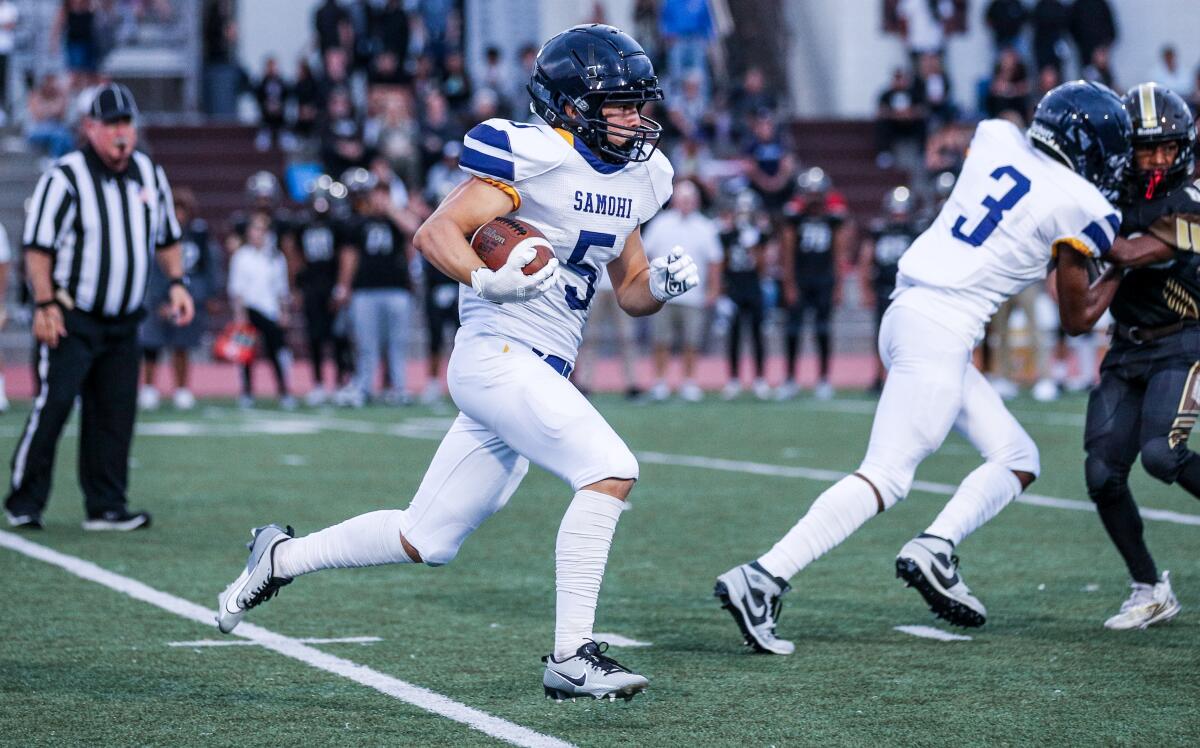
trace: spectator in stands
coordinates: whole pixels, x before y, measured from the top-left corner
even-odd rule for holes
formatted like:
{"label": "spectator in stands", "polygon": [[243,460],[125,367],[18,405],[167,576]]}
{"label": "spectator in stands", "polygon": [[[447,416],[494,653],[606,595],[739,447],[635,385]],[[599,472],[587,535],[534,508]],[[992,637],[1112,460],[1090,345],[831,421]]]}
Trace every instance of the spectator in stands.
{"label": "spectator in stands", "polygon": [[690,70],[698,71],[701,77],[702,87],[707,92],[709,87],[708,46],[715,37],[715,29],[707,0],[662,0],[660,7],[659,28],[666,51],[667,71],[671,77],[681,78]]}
{"label": "spectator in stands", "polygon": [[924,106],[909,74],[903,67],[897,67],[894,71],[888,88],[879,95],[875,131],[877,162],[880,168],[891,168],[899,159],[904,166],[918,163],[926,132],[926,114]]}
{"label": "spectator in stands", "polygon": [[[458,306],[459,283],[443,273],[422,257],[422,268],[425,291],[424,298],[428,348],[427,363],[427,382],[420,401],[427,404],[439,401],[443,395],[443,371],[450,351],[446,344],[448,327],[451,332],[459,327]],[[462,150],[462,143],[448,140],[443,147],[443,158],[431,167],[425,179],[425,199],[429,206],[435,207],[459,184],[470,177],[457,166]],[[595,302],[591,314],[596,312]]]}
{"label": "spectator in stands", "polygon": [[16,32],[18,27],[19,13],[17,6],[12,0],[0,0],[0,126],[7,124],[10,107],[8,82],[10,73],[9,69],[10,59],[16,47]]}
{"label": "spectator in stands", "polygon": [[232,0],[211,0],[204,17],[204,89],[203,93],[204,109],[207,114],[231,118],[237,115],[237,99],[245,84],[245,75],[237,61],[238,30]]}
{"label": "spectator in stands", "polygon": [[260,152],[269,150],[274,144],[291,151],[291,136],[285,131],[286,121],[286,104],[289,92],[289,86],[280,73],[277,59],[272,56],[265,59],[263,75],[254,87],[254,93],[259,109],[260,128],[255,140],[255,147]]}
{"label": "spectator in stands", "polygon": [[1189,94],[1185,97],[1190,106],[1194,116],[1200,119],[1200,67],[1197,67],[1195,72],[1192,86]]}
{"label": "spectator in stands", "polygon": [[[287,262],[275,245],[270,229],[271,217],[267,212],[255,212],[251,217],[246,233],[246,243],[235,252],[230,262],[228,281],[228,294],[236,321],[252,325],[258,332],[260,343],[269,357],[275,375],[280,407],[289,410],[295,408],[296,403],[289,393],[287,381],[292,357],[286,345],[284,329],[287,323],[289,295]],[[253,406],[253,362],[242,367],[242,393],[238,401],[239,407],[248,408]]]}
{"label": "spectator in stands", "polygon": [[46,153],[51,157],[56,158],[72,150],[75,143],[75,136],[67,124],[69,100],[57,77],[51,73],[43,77],[39,86],[29,93],[26,104],[25,137],[32,146]]}
{"label": "spectator in stands", "polygon": [[686,137],[679,141],[671,153],[671,163],[678,178],[689,179],[699,184],[706,195],[711,196],[716,193],[716,161],[712,151],[708,144],[697,137]]}
{"label": "spectator in stands", "polygon": [[762,287],[766,245],[772,235],[770,219],[760,209],[757,194],[747,189],[736,197],[733,205],[722,212],[720,238],[723,249],[722,286],[734,309],[729,328],[727,353],[730,378],[721,392],[724,399],[733,399],[742,392],[740,373],[742,331],[750,334],[754,364],[753,392],[758,399],[765,400],[771,396],[771,390],[765,378],[765,348],[762,331],[765,309]]}
{"label": "spectator in stands", "polygon": [[353,214],[344,225],[338,241],[341,252],[351,252],[356,259],[353,286],[350,297],[350,314],[356,350],[355,380],[337,394],[337,403],[344,406],[361,407],[376,395],[375,383],[381,358],[386,353],[390,389],[382,396],[385,404],[400,405],[411,402],[406,387],[407,350],[411,323],[411,285],[409,266],[415,254],[409,239],[419,226],[421,220],[409,210],[397,208],[392,202],[389,186],[364,169],[353,169],[341,179],[351,194]]}
{"label": "spectator in stands", "polygon": [[754,115],[763,110],[777,111],[778,105],[777,97],[766,88],[766,76],[759,66],[751,66],[744,73],[740,85],[733,93],[731,99],[731,114],[734,126],[741,128],[749,127]]}
{"label": "spectator in stands", "polygon": [[321,102],[319,88],[307,58],[301,57],[297,64],[296,78],[291,89],[291,93],[295,104],[295,119],[293,128],[296,134],[303,138],[311,138],[316,134],[321,112]]}
{"label": "spectator in stands", "polygon": [[314,12],[313,23],[317,38],[318,48],[323,58],[328,50],[335,48],[350,49],[352,43],[353,29],[349,15],[337,0],[327,0]]}
{"label": "spectator in stands", "polygon": [[744,170],[754,188],[760,196],[768,213],[777,214],[788,198],[796,170],[796,161],[778,126],[775,113],[763,109],[753,119],[751,134],[752,139],[744,149]]}
{"label": "spectator in stands", "polygon": [[1002,112],[1011,111],[1018,113],[1023,120],[1028,115],[1031,84],[1025,63],[1015,49],[1008,48],[1001,51],[994,68],[992,77],[989,83],[985,101],[984,112],[987,117],[998,117]]}
{"label": "spectator in stands", "polygon": [[352,116],[348,90],[335,90],[331,95],[329,101],[329,119],[322,136],[321,155],[324,171],[331,173],[341,173],[355,167],[367,167],[374,158],[374,151],[364,143],[362,125]]}
{"label": "spectator in stands", "polygon": [[1008,48],[1013,48],[1023,55],[1027,50],[1022,38],[1022,32],[1031,15],[1022,0],[991,0],[985,12],[985,21],[992,33],[995,53],[998,58],[1001,51]]}
{"label": "spectator in stands", "polygon": [[516,70],[511,79],[511,86],[507,92],[512,109],[511,119],[518,121],[528,121],[531,117],[525,85],[527,85],[534,68],[538,48],[533,45],[524,45],[519,51]]}
{"label": "spectator in stands", "polygon": [[441,159],[445,143],[452,140],[460,140],[465,131],[461,125],[451,117],[445,98],[437,91],[429,94],[424,100],[424,108],[421,126],[421,147],[423,168],[428,168]]}
{"label": "spectator in stands", "polygon": [[523,76],[515,75],[503,57],[500,49],[494,46],[490,46],[485,50],[484,63],[479,83],[480,89],[488,89],[494,92],[501,99],[500,106],[507,112],[511,107],[512,95]]}
{"label": "spectator in stands", "polygon": [[444,70],[441,83],[441,91],[452,113],[459,118],[463,118],[469,110],[473,89],[465,68],[464,56],[458,51],[446,54]]}
{"label": "spectator in stands", "polygon": [[1110,47],[1103,45],[1093,47],[1088,63],[1081,71],[1081,77],[1086,80],[1100,83],[1115,90],[1117,85],[1111,67]]}
{"label": "spectator in stands", "polygon": [[1063,0],[1038,0],[1032,12],[1032,23],[1034,31],[1034,52],[1035,66],[1040,70],[1047,66],[1053,66],[1061,78],[1069,49],[1067,40],[1070,26],[1070,9]]}
{"label": "spectator in stands", "polygon": [[922,54],[931,53],[940,57],[944,57],[946,38],[946,25],[954,15],[954,6],[950,0],[899,0],[896,9],[897,17],[900,23],[902,37],[914,71],[918,69],[919,58]]}
{"label": "spectator in stands", "polygon": [[1117,39],[1118,34],[1113,13],[1108,0],[1074,0],[1070,10],[1069,26],[1071,35],[1075,43],[1080,61],[1092,61],[1096,50],[1101,47],[1111,48]]}
{"label": "spectator in stands", "polygon": [[401,69],[407,55],[410,38],[410,19],[404,3],[400,0],[386,0],[383,4],[372,11],[370,28],[373,39],[373,47],[377,54],[382,51],[389,53],[399,61]]}
{"label": "spectator in stands", "polygon": [[662,59],[663,47],[659,32],[659,0],[635,0],[632,15],[632,28],[628,29],[629,33],[640,42],[644,50],[651,60],[658,61]]}
{"label": "spectator in stands", "polygon": [[409,184],[419,184],[424,173],[421,152],[419,148],[420,136],[420,126],[414,114],[411,96],[407,89],[400,88],[386,97],[383,102],[383,111],[379,117],[368,120],[364,130],[365,140],[403,181]]}
{"label": "spectator in stands", "polygon": [[1161,47],[1159,60],[1150,72],[1149,80],[1156,82],[1186,98],[1192,92],[1193,84],[1188,74],[1178,62],[1176,48],[1172,45],[1168,44]]}
{"label": "spectator in stands", "polygon": [[53,49],[61,41],[65,54],[66,66],[71,77],[70,86],[72,90],[78,90],[91,83],[99,65],[95,19],[96,9],[94,0],[62,0],[51,31],[51,44]]}
{"label": "spectator in stands", "polygon": [[918,62],[918,74],[915,84],[918,99],[924,102],[928,116],[926,128],[935,129],[956,119],[956,107],[952,97],[950,80],[944,71],[942,60],[937,54],[927,52],[920,55]]}
{"label": "spectator in stands", "polygon": [[175,387],[172,398],[175,409],[190,410],[195,406],[195,398],[190,389],[190,352],[199,346],[208,326],[207,303],[217,291],[217,263],[206,222],[198,217],[197,203],[194,193],[185,186],[174,189],[175,213],[182,231],[180,242],[183,260],[183,271],[195,304],[195,315],[189,324],[181,327],[172,322],[169,300],[170,280],[156,262],[151,265],[145,304],[147,315],[140,328],[139,335],[143,353],[143,367],[144,383],[138,395],[138,406],[144,410],[154,410],[159,406],[160,394],[156,386],[158,361],[163,350],[170,350]]}
{"label": "spectator in stands", "polygon": [[1041,100],[1042,97],[1051,90],[1061,84],[1061,79],[1058,69],[1052,65],[1048,65],[1040,69],[1038,76],[1037,86],[1030,100],[1034,105]]}
{"label": "spectator in stands", "polygon": [[[9,280],[14,276],[11,272],[13,256],[11,244],[6,230],[0,224],[0,330],[4,329],[8,320],[8,298]],[[4,375],[4,359],[0,355],[0,413],[8,412],[10,405],[6,392],[6,385]]]}
{"label": "spectator in stands", "polygon": [[[348,54],[343,48],[335,47],[324,52],[322,74],[318,81],[318,89],[322,108],[328,110],[330,105],[329,100],[335,91],[344,91],[349,96],[353,88]],[[353,98],[349,98],[352,114],[355,108]]]}
{"label": "spectator in stands", "polygon": [[710,139],[713,134],[712,109],[710,100],[703,90],[703,78],[699,71],[689,70],[684,76],[680,91],[675,95],[668,98],[668,116],[675,131],[684,138]]}
{"label": "spectator in stands", "polygon": [[717,224],[700,212],[700,190],[691,181],[677,181],[669,206],[650,222],[643,237],[648,260],[665,257],[677,246],[686,247],[689,254],[695,259],[699,274],[699,283],[691,292],[671,299],[651,320],[656,380],[650,392],[652,400],[663,401],[670,397],[671,389],[667,382],[667,372],[672,347],[677,344],[682,354],[683,380],[678,394],[686,401],[695,402],[703,399],[703,393],[695,379],[696,358],[703,339],[707,312],[715,303],[720,293],[720,264],[723,256]]}

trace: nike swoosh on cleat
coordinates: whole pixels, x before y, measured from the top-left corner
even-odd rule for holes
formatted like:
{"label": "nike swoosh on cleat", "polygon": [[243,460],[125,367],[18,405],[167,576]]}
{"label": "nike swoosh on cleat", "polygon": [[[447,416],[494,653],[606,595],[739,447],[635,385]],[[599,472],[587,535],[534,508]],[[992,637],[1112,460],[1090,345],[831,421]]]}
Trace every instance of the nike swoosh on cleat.
{"label": "nike swoosh on cleat", "polygon": [[577,678],[574,678],[559,671],[551,669],[549,670],[577,687],[582,687],[585,683],[587,678],[586,673]]}
{"label": "nike swoosh on cleat", "polygon": [[[960,579],[956,571],[952,571],[951,575],[947,577],[939,568],[937,563],[930,564],[930,568],[934,576],[942,587],[948,590],[959,582]],[[943,554],[932,554],[935,559],[942,564],[945,568],[950,569],[950,564]]]}
{"label": "nike swoosh on cleat", "polygon": [[744,595],[741,599],[742,606],[749,621],[755,626],[763,624],[767,619],[767,609],[764,604],[757,612],[752,606],[749,597]]}

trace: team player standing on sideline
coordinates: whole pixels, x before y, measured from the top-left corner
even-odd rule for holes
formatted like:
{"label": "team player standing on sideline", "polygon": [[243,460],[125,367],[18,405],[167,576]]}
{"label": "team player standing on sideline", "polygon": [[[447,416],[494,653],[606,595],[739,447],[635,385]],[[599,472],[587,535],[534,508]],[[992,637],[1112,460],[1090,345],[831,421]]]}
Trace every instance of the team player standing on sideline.
{"label": "team player standing on sideline", "polygon": [[[681,249],[649,264],[639,230],[671,196],[672,168],[656,147],[662,127],[640,114],[643,104],[663,98],[651,62],[635,40],[609,25],[576,26],[549,40],[539,53],[528,91],[541,122],[526,124],[492,118],[469,131],[460,165],[474,177],[458,187],[421,227],[414,240],[425,258],[461,283],[461,325],[448,369],[449,390],[461,413],[442,442],[408,509],[371,512],[297,540],[277,524],[255,529],[245,570],[219,597],[218,625],[230,632],[245,614],[295,577],[321,569],[401,563],[447,564],[468,535],[511,498],[532,461],[562,479],[574,493],[560,526],[556,546],[556,622],[553,651],[545,659],[543,683],[547,696],[560,699],[578,696],[629,698],[645,688],[648,680],[615,662],[591,637],[597,599],[615,527],[639,473],[632,452],[569,379],[598,277],[609,272],[622,308],[631,315],[651,314],[698,282],[695,264]],[[530,276],[521,269],[536,255],[532,246],[516,250],[500,270],[487,270],[464,238],[492,219],[509,213],[542,229],[557,256]]]}
{"label": "team player standing on sideline", "polygon": [[193,317],[193,301],[186,287],[179,241],[181,235],[168,182],[162,168],[137,149],[136,106],[127,87],[110,83],[96,91],[83,122],[86,145],[59,158],[41,178],[31,199],[23,239],[26,277],[34,299],[33,333],[36,340],[37,392],[27,424],[13,455],[10,492],[4,505],[10,526],[38,529],[49,496],[57,441],[78,397],[81,401],[79,477],[87,511],[85,530],[131,530],[150,525],[150,514],[127,509],[128,465],[136,411],[139,367],[138,325],[141,321],[150,263],[157,260],[169,278],[168,304],[175,324],[187,325]]}
{"label": "team player standing on sideline", "polygon": [[986,462],[966,477],[932,525],[902,548],[896,560],[897,575],[920,592],[935,614],[957,625],[978,626],[986,621],[986,610],[962,579],[954,548],[1000,511],[1034,480],[1040,471],[1038,449],[971,361],[973,349],[982,337],[985,323],[1003,301],[1041,278],[1056,258],[1060,312],[1068,331],[1096,319],[1109,302],[1116,287],[1112,273],[1094,288],[1088,288],[1088,266],[1095,257],[1117,262],[1149,261],[1138,253],[1166,248],[1152,236],[1134,243],[1115,240],[1120,217],[1109,201],[1115,198],[1131,156],[1129,118],[1116,94],[1097,84],[1075,82],[1051,90],[1040,103],[1027,134],[1005,120],[986,120],[977,127],[960,179],[934,223],[900,259],[896,293],[882,323],[878,348],[889,373],[879,400],[866,456],[859,469],[822,493],[800,520],[769,552],[718,577],[715,593],[740,627],[748,644],[761,651],[790,654],[795,645],[774,635],[781,595],[788,590],[788,579],[847,538],[866,521],[907,496],[918,465],[939,446],[954,426],[978,448]]}

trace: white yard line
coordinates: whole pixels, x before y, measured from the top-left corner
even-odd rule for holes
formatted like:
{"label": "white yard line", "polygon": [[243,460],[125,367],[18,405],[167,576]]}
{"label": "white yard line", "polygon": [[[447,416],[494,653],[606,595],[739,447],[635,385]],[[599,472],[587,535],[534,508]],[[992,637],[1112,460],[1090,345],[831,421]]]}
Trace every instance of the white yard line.
{"label": "white yard line", "polygon": [[[253,624],[241,623],[235,635],[317,669],[346,678],[421,709],[457,722],[511,744],[536,748],[569,748],[571,744],[473,708],[430,690],[401,680],[343,658],[320,651],[296,639],[284,636]],[[153,588],[133,579],[106,570],[89,561],[53,550],[9,532],[0,531],[0,546],[63,569],[75,575],[210,628],[214,626],[212,610]]]}
{"label": "white yard line", "polygon": [[[258,646],[258,642],[245,639],[207,639],[203,640],[172,642],[168,642],[166,646],[185,648],[243,646]],[[350,643],[365,644],[383,641],[381,637],[367,636],[358,637],[320,638],[300,638],[295,640],[305,644],[331,644]]]}
{"label": "white yard line", "polygon": [[972,637],[965,635],[954,634],[934,627],[923,625],[903,625],[899,626],[895,626],[894,630],[917,637],[931,639],[941,641],[971,641]]}
{"label": "white yard line", "polygon": [[616,647],[647,647],[652,646],[652,642],[642,641],[625,637],[621,635],[613,633],[594,633],[592,638],[596,641],[602,641]]}

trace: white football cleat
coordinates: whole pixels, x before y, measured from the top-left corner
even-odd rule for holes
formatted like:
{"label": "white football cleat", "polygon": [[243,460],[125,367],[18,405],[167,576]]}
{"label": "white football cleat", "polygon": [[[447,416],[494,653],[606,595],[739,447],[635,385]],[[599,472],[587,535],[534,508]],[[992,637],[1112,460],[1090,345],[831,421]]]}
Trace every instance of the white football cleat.
{"label": "white football cleat", "polygon": [[781,611],[780,596],[789,590],[790,586],[783,580],[772,575],[756,562],[736,566],[718,577],[714,589],[714,596],[721,600],[722,605],[733,617],[743,635],[746,644],[759,652],[786,655],[792,654],[795,648],[793,642],[776,638],[775,630]]}
{"label": "white football cleat", "polygon": [[772,396],[772,389],[764,379],[758,378],[753,383],[752,388],[755,398],[761,401],[769,400]]}
{"label": "white football cleat", "polygon": [[292,579],[274,576],[273,551],[279,544],[291,539],[295,533],[290,526],[284,528],[274,524],[252,529],[252,541],[246,546],[250,552],[245,569],[219,596],[216,620],[222,633],[230,633],[238,624],[247,611],[274,596],[280,588],[291,583]]}
{"label": "white football cleat", "polygon": [[1037,381],[1031,391],[1031,394],[1035,401],[1040,402],[1051,402],[1057,400],[1059,396],[1059,388],[1056,382],[1048,378],[1044,378]]}
{"label": "white football cleat", "polygon": [[541,658],[546,667],[543,678],[544,691],[547,698],[560,702],[582,696],[599,700],[606,699],[615,700],[619,698],[628,701],[648,687],[648,678],[633,672],[606,655],[608,644],[589,641],[577,650],[576,654],[562,661],[557,661],[551,654]]}
{"label": "white football cleat", "polygon": [[788,379],[778,386],[775,391],[775,400],[782,401],[790,400],[796,397],[801,391],[799,386],[794,380]]}
{"label": "white football cleat", "polygon": [[1164,571],[1156,584],[1152,585],[1135,582],[1131,582],[1132,592],[1129,598],[1123,602],[1118,613],[1105,621],[1104,627],[1111,630],[1145,629],[1151,625],[1168,621],[1180,612],[1181,606],[1173,593],[1169,578],[1169,571]]}
{"label": "white football cleat", "polygon": [[727,401],[735,399],[742,393],[742,388],[741,383],[737,380],[730,380],[722,387],[721,394],[722,399]]}
{"label": "white football cleat", "polygon": [[905,544],[896,558],[896,575],[919,592],[936,616],[952,624],[965,627],[978,627],[986,623],[986,608],[972,593],[959,574],[957,556],[952,555],[953,547],[947,540],[923,534]]}
{"label": "white football cleat", "polygon": [[813,394],[816,400],[827,401],[833,399],[835,392],[833,387],[828,380],[820,380],[814,389]]}
{"label": "white football cleat", "polygon": [[652,387],[649,392],[649,397],[652,401],[659,402],[667,401],[672,393],[665,381],[657,381]]}
{"label": "white football cleat", "polygon": [[700,387],[695,382],[689,381],[685,381],[681,386],[679,393],[681,398],[685,401],[694,403],[703,400],[704,394]]}
{"label": "white football cleat", "polygon": [[189,389],[181,388],[175,391],[172,398],[174,408],[178,410],[185,411],[192,410],[196,404],[196,399],[193,393]]}
{"label": "white football cleat", "polygon": [[160,394],[156,388],[152,386],[143,386],[139,391],[137,400],[138,408],[145,411],[152,411],[158,409],[160,402]]}
{"label": "white football cleat", "polygon": [[329,400],[329,392],[322,386],[319,385],[312,388],[305,396],[305,404],[309,407],[319,407],[325,405]]}

